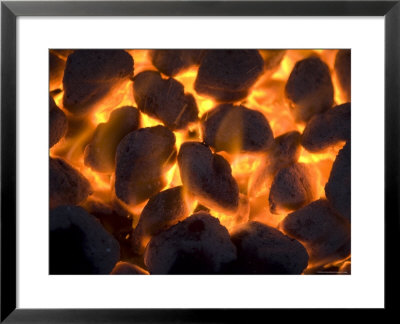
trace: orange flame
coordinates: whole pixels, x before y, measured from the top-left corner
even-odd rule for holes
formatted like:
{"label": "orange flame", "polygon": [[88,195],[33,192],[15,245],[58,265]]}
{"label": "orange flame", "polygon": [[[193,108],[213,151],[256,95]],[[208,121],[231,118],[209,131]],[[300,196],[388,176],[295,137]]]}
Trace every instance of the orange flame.
{"label": "orange flame", "polygon": [[[296,62],[311,55],[317,55],[330,66],[335,92],[335,104],[344,103],[346,99],[338,84],[334,69],[334,61],[337,50],[287,50],[279,66],[274,73],[261,77],[251,90],[248,97],[242,102],[237,103],[262,112],[269,122],[275,137],[287,132],[296,130],[302,132],[306,125],[295,122],[284,94],[285,84]],[[94,171],[85,165],[83,161],[83,151],[98,124],[106,122],[114,109],[124,106],[136,106],[133,94],[133,80],[127,80],[114,89],[106,98],[96,105],[88,118],[88,128],[76,135],[63,139],[50,150],[50,156],[56,156],[64,158],[81,172],[91,182],[95,197],[109,201],[113,195],[113,174],[102,174]],[[264,154],[230,154],[220,153],[231,163],[233,177],[237,180],[242,195],[247,195],[247,186],[250,176],[260,167]],[[320,197],[324,197],[324,186],[328,179],[333,162],[339,150],[345,143],[341,143],[328,151],[318,154],[310,153],[303,149],[298,162],[312,165],[318,176],[318,192]],[[266,191],[260,191],[257,195],[251,196],[247,202],[248,206],[247,215],[250,219],[259,220],[276,227],[280,221],[286,215],[273,215],[269,213],[268,202],[268,187]],[[204,97],[197,94],[194,88],[198,67],[192,67],[176,76],[175,79],[182,83],[186,93],[191,93],[195,98],[198,106],[200,118],[218,104],[213,99]],[[202,141],[200,121],[189,125],[188,129],[174,132],[176,137],[176,147],[178,151],[183,142],[193,140]],[[147,50],[127,50],[134,59],[134,69],[136,74],[146,70],[156,70],[149,59]],[[182,185],[178,167],[176,163],[165,175],[167,181],[164,189]],[[211,214],[219,218],[221,222],[230,230],[240,222],[238,215],[229,215],[211,210]],[[150,127],[163,123],[141,112],[141,127]],[[128,206],[121,203],[131,214],[139,215],[146,202],[136,206]],[[56,104],[69,116],[69,112],[64,109],[62,104],[63,93],[54,96]],[[191,206],[195,206],[192,201]]]}

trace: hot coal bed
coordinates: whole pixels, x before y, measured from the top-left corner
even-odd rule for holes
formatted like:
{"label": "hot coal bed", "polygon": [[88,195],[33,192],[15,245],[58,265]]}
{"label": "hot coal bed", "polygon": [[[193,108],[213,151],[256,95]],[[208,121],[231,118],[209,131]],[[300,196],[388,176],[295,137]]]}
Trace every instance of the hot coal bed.
{"label": "hot coal bed", "polygon": [[351,197],[350,90],[351,50],[59,50],[50,50],[49,158],[50,194],[50,274],[350,274],[350,203]]}

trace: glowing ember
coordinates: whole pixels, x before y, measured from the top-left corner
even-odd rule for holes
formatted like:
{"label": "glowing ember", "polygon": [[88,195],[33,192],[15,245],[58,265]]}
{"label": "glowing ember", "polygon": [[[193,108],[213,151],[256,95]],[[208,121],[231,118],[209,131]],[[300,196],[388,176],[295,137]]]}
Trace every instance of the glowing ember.
{"label": "glowing ember", "polygon": [[[220,104],[214,98],[198,94],[194,88],[199,69],[198,63],[183,68],[173,78],[183,86],[185,94],[193,94],[198,110],[198,120],[187,124],[184,129],[174,130],[176,151],[166,158],[161,169],[166,171],[161,175],[162,191],[183,185],[188,212],[188,216],[199,210],[204,210],[220,220],[221,224],[232,234],[237,228],[250,221],[256,221],[289,233],[293,230],[287,220],[285,230],[278,225],[292,212],[303,210],[299,207],[285,210],[273,208],[270,193],[271,186],[279,169],[284,167],[286,150],[276,146],[266,148],[261,151],[244,151],[241,143],[237,143],[237,149],[230,153],[223,151],[217,152],[211,144],[212,161],[206,166],[217,175],[230,173],[237,185],[237,206],[235,211],[229,212],[215,209],[205,197],[209,188],[204,188],[205,194],[194,193],[186,188],[187,184],[182,182],[181,171],[175,156],[184,142],[204,142],[202,117]],[[82,206],[87,209],[91,209],[89,202],[103,204],[120,214],[129,215],[130,225],[135,228],[141,214],[149,200],[150,195],[136,205],[123,202],[115,193],[115,172],[97,172],[84,163],[84,149],[91,140],[98,125],[108,122],[113,111],[118,108],[128,106],[137,108],[140,112],[140,129],[164,125],[162,121],[143,112],[134,97],[134,88],[135,76],[144,71],[157,71],[151,60],[148,50],[125,50],[132,56],[134,63],[134,76],[115,82],[85,115],[76,116],[63,106],[64,93],[58,72],[56,80],[51,80],[51,89],[61,89],[52,93],[55,103],[68,118],[69,128],[65,136],[50,149],[50,157],[63,159],[84,176],[90,183],[93,192],[90,198]],[[311,57],[318,57],[328,66],[334,89],[334,106],[350,101],[345,91],[341,87],[335,67],[335,60],[338,50],[280,50],[275,52],[259,51],[265,63],[264,72],[247,90],[249,94],[245,98],[234,103],[262,113],[272,130],[274,138],[294,131],[298,132],[299,142],[294,143],[296,154],[289,158],[288,163],[301,163],[312,169],[316,195],[312,201],[320,199],[325,202],[325,186],[329,180],[333,164],[339,152],[347,142],[342,139],[321,152],[310,152],[301,146],[301,136],[306,126],[306,121],[297,121],[292,109],[297,109],[293,102],[289,101],[285,89],[289,77],[298,62]],[[204,181],[204,186],[213,185],[207,178],[211,171],[204,172],[201,156],[193,164],[199,164],[197,173]],[[350,263],[349,257],[323,263],[324,268],[346,266]],[[55,61],[65,64],[69,52],[53,51]],[[318,257],[315,247],[304,238],[306,249],[314,258]],[[206,225],[199,225],[202,220],[201,216],[198,220],[188,222],[190,228],[200,231],[196,226],[213,226],[204,221]],[[310,262],[305,273],[313,273],[313,268],[318,262]],[[142,244],[150,242],[152,237],[143,233]],[[264,231],[262,235],[279,235],[272,231]],[[124,241],[129,242],[130,234],[124,233]],[[305,181],[300,173],[299,183],[304,185]],[[137,261],[130,256],[121,261]],[[295,237],[301,242],[302,231]],[[227,171],[224,163],[229,164],[231,170]],[[287,190],[304,190],[291,187]],[[282,157],[275,156],[281,150]],[[163,80],[170,77],[162,74]],[[321,202],[321,208],[328,208]],[[147,173],[146,166],[141,172]],[[155,151],[163,149],[156,146]]]}

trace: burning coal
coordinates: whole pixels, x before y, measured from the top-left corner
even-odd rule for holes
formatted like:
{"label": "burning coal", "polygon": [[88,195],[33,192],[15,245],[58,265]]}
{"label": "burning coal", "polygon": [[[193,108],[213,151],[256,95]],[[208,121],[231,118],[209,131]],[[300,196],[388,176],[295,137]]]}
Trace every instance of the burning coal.
{"label": "burning coal", "polygon": [[351,171],[351,74],[351,52],[346,50],[50,50],[49,158],[50,190],[50,274],[291,274],[350,273]]}

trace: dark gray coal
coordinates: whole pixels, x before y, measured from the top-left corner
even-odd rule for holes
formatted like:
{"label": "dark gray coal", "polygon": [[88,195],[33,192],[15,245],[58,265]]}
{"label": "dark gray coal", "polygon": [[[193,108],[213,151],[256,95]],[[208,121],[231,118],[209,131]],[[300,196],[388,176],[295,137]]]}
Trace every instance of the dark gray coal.
{"label": "dark gray coal", "polygon": [[91,186],[87,179],[78,171],[62,159],[58,158],[50,158],[49,163],[49,193],[50,207],[51,209],[62,205],[77,205],[83,202],[92,192]]}
{"label": "dark gray coal", "polygon": [[189,215],[189,209],[185,202],[183,189],[182,185],[177,187],[165,190],[157,194],[150,199],[144,208],[140,216],[139,221],[132,235],[132,247],[135,252],[139,254],[143,254],[146,245],[152,236],[159,234],[162,231],[174,225]]}
{"label": "dark gray coal", "polygon": [[324,62],[317,57],[311,57],[297,62],[290,75],[285,88],[286,97],[292,102],[294,117],[299,121],[303,121],[307,122],[313,115],[324,111],[332,107],[334,91],[329,68]]}
{"label": "dark gray coal", "polygon": [[123,50],[76,50],[68,56],[64,73],[63,82],[64,95],[63,103],[64,107],[74,114],[82,115],[90,111],[94,104],[106,96],[113,87],[122,81],[127,80],[133,76],[133,57]]}
{"label": "dark gray coal", "polygon": [[130,260],[136,257],[131,248],[131,238],[133,230],[133,215],[129,213],[117,198],[115,198],[110,201],[100,201],[94,197],[90,197],[81,205],[86,211],[97,218],[105,229],[116,238],[120,246],[120,260]]}
{"label": "dark gray coal", "polygon": [[117,148],[116,158],[115,187],[116,196],[125,203],[132,205],[136,205],[144,201],[159,192],[165,185],[164,173],[171,167],[176,158],[175,135],[168,128],[161,126],[154,126],[156,127],[142,128],[132,132],[125,136],[119,144]]}
{"label": "dark gray coal", "polygon": [[246,274],[301,274],[308,265],[308,254],[304,246],[298,241],[285,235],[281,232],[274,228],[252,220],[234,231],[231,238],[237,249],[237,260],[234,264],[233,269],[233,273]]}
{"label": "dark gray coal", "polygon": [[267,119],[258,111],[250,109],[243,106],[235,106],[231,104],[222,104],[205,113],[202,118],[202,123],[204,138],[204,142],[212,147],[217,151],[225,151],[233,153],[242,152],[254,152],[267,150],[273,144],[273,134]]}
{"label": "dark gray coal", "polygon": [[115,167],[115,157],[117,146],[124,136],[133,131],[138,129],[140,121],[140,115],[137,109],[133,107],[127,106],[114,110],[111,114],[109,120],[105,123],[100,123],[97,127],[91,140],[85,149],[84,156],[84,161],[85,165],[89,166],[94,170],[98,172],[106,172],[110,173],[114,171]]}
{"label": "dark gray coal", "polygon": [[124,251],[123,249],[125,246],[122,245],[130,245],[126,238],[127,236],[132,234],[132,216],[128,212],[124,212],[116,208],[115,204],[111,203],[104,203],[94,199],[88,199],[85,203],[81,205],[86,211],[97,218],[105,229],[110,233],[117,239],[120,244],[121,248],[121,256],[123,256]]}
{"label": "dark gray coal", "polygon": [[239,193],[238,186],[232,175],[232,171],[228,162],[221,156],[217,154],[213,154],[209,147],[197,142],[187,142],[182,144],[178,156],[178,163],[182,182],[185,188],[198,199],[200,203],[210,208],[223,209],[233,211],[237,210],[239,203]]}
{"label": "dark gray coal", "polygon": [[339,214],[345,218],[350,221],[351,219],[351,146],[348,142],[339,152],[333,164],[330,176],[328,181],[325,187],[325,193],[327,198],[333,207]]}
{"label": "dark gray coal", "polygon": [[335,71],[341,87],[345,94],[348,100],[350,100],[351,92],[351,50],[339,50],[336,56],[334,67]]}
{"label": "dark gray coal", "polygon": [[314,200],[316,196],[316,191],[314,182],[315,178],[307,165],[302,163],[295,163],[290,166],[280,169],[274,178],[269,195],[269,204],[271,213],[280,214],[283,212],[295,210],[306,205]]}
{"label": "dark gray coal", "polygon": [[120,257],[119,245],[112,235],[107,232],[96,218],[86,212],[83,208],[76,206],[60,206],[50,212],[50,274],[109,274]]}
{"label": "dark gray coal", "polygon": [[195,89],[198,94],[212,97],[220,102],[234,102],[243,99],[247,96],[250,89],[261,75],[264,69],[264,62],[261,56],[257,50],[208,50],[204,56],[200,65],[195,83]]}
{"label": "dark gray coal", "polygon": [[141,111],[163,122],[165,126],[173,130],[185,128],[191,122],[198,120],[198,110],[196,102],[194,98],[191,94],[185,94],[183,85],[179,82],[172,78],[167,79],[163,79],[159,73],[155,71],[144,71],[135,76],[133,85],[134,91],[134,97],[140,111]]}
{"label": "dark gray coal", "polygon": [[204,212],[200,212],[189,217],[152,238],[146,249],[144,259],[145,263],[151,274],[216,274],[223,270],[225,266],[236,259],[236,249],[231,241],[227,229],[220,224],[219,220]]}
{"label": "dark gray coal", "polygon": [[292,131],[283,134],[275,138],[274,143],[268,152],[268,156],[271,161],[274,170],[278,170],[280,168],[284,168],[289,166],[297,162],[300,156],[301,152],[301,134],[296,131]]}
{"label": "dark gray coal", "polygon": [[319,152],[324,150],[331,146],[343,141],[349,141],[351,136],[351,103],[346,103],[327,110],[326,112],[315,115],[310,119],[305,128],[302,137],[302,144],[309,152]]}
{"label": "dark gray coal", "polygon": [[280,169],[288,167],[297,162],[300,156],[301,150],[300,142],[301,134],[295,130],[291,132],[285,133],[275,138],[271,147],[262,158],[260,164],[250,177],[248,184],[248,193],[252,196],[257,195],[262,188],[264,187],[268,189],[271,185],[274,177]]}
{"label": "dark gray coal", "polygon": [[53,98],[50,95],[49,102],[49,146],[50,148],[60,141],[60,139],[67,133],[68,125],[67,118],[64,113],[56,104]]}
{"label": "dark gray coal", "polygon": [[52,51],[50,51],[49,56],[49,77],[50,91],[52,91],[61,87],[66,63],[66,60],[62,58],[56,53]]}
{"label": "dark gray coal", "polygon": [[330,262],[347,257],[350,253],[350,223],[345,219],[336,213],[327,200],[320,199],[290,214],[281,222],[280,226],[286,234],[302,242],[306,247],[310,257],[310,262],[316,265]]}
{"label": "dark gray coal", "polygon": [[173,50],[153,50],[149,51],[152,63],[159,71],[168,76],[172,77],[194,65],[198,65],[205,53],[205,50]]}

